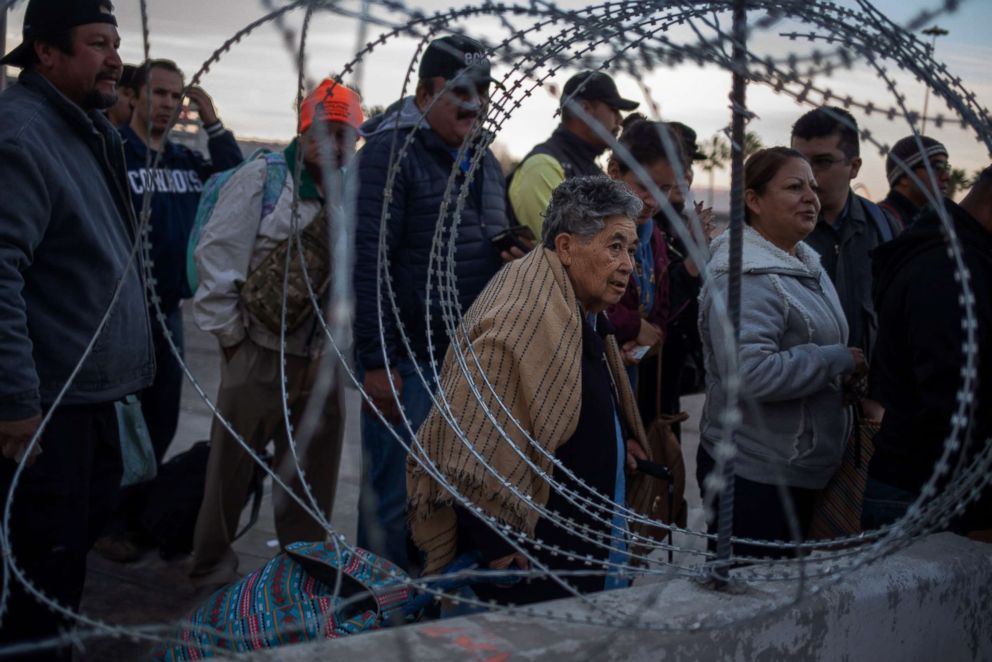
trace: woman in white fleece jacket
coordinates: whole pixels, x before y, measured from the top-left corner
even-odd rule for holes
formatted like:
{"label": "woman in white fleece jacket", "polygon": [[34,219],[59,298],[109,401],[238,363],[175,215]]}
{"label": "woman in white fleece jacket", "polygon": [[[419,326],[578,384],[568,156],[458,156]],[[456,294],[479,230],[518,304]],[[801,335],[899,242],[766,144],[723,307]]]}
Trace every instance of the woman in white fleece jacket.
{"label": "woman in white fleece jacket", "polygon": [[[735,490],[733,535],[763,540],[790,541],[803,534],[810,521],[816,491],[823,488],[839,466],[850,427],[850,416],[843,404],[843,383],[845,376],[866,368],[861,350],[847,347],[848,327],[834,287],[820,265],[820,256],[803,241],[818,221],[820,206],[811,167],[800,153],[782,146],[757,151],[745,164],[746,223],[742,259],[740,341],[735,353],[732,332],[716,313],[716,305],[725,306],[729,272],[729,232],[714,240],[707,281],[700,296],[700,328],[704,349],[707,396],[701,423],[701,441],[697,459],[697,477],[705,495],[716,487],[703,481],[714,469],[717,445],[725,436],[727,389],[731,375],[739,374],[740,422],[735,434]],[[734,550],[737,555],[778,556],[776,548],[736,544]],[[800,530],[791,531],[781,494],[789,493]],[[718,490],[713,495],[714,513],[718,513]],[[718,522],[709,523],[714,532]]]}

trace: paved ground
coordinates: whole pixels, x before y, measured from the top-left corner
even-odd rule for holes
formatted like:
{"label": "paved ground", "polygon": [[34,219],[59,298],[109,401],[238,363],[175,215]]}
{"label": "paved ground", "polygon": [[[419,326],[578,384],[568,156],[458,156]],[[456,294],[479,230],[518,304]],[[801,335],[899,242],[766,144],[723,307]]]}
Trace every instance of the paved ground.
{"label": "paved ground", "polygon": [[[165,624],[180,618],[197,604],[186,577],[187,559],[164,562],[154,551],[134,563],[120,564],[107,561],[95,553],[90,553],[87,583],[81,610],[88,616],[112,624]],[[358,485],[360,470],[359,425],[359,396],[353,388],[346,391],[347,413],[345,443],[336,501],[331,524],[353,541],[356,532]],[[219,378],[219,353],[213,337],[198,330],[186,311],[186,358],[191,371],[209,398],[216,395]],[[275,554],[277,547],[269,496],[270,486],[268,482],[258,524],[234,545],[241,559],[240,571],[249,572],[262,565]],[[184,450],[197,441],[208,437],[211,415],[209,409],[188,381],[184,386],[180,427],[170,450],[170,455]],[[683,403],[692,416],[682,430],[689,481],[686,494],[690,504],[690,528],[700,528],[702,517],[694,475],[694,463],[698,434],[698,415],[702,399],[696,395]],[[148,644],[122,639],[91,641],[77,660],[96,661],[144,659],[148,652]]]}

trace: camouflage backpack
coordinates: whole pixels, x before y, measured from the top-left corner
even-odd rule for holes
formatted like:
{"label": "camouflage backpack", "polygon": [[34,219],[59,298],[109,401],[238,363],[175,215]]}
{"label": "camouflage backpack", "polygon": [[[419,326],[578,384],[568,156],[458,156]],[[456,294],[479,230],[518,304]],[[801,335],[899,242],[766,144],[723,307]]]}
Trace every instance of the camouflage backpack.
{"label": "camouflage backpack", "polygon": [[[279,334],[282,323],[285,284],[285,333],[291,333],[301,326],[314,312],[307,283],[307,279],[318,302],[329,286],[331,269],[329,249],[328,223],[326,207],[322,208],[312,222],[280,242],[247,277],[240,291],[241,299],[248,311],[271,332]],[[287,278],[287,252],[290,252]]]}

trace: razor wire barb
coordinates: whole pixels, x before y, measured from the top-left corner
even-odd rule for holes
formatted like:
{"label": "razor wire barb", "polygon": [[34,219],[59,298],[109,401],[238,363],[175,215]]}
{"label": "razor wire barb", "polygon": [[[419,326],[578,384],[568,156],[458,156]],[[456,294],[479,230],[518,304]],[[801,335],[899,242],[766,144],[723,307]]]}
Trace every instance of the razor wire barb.
{"label": "razor wire barb", "polygon": [[[854,7],[819,1],[607,2],[571,10],[550,2],[482,3],[430,14],[393,0],[370,1],[299,0],[282,4],[265,0],[266,13],[234,33],[205,61],[189,82],[189,88],[234,52],[237,45],[270,23],[279,29],[297,72],[297,103],[308,86],[306,45],[311,17],[320,11],[358,21],[358,53],[339,68],[335,81],[361,89],[366,62],[388,44],[402,38],[417,40],[398,100],[406,98],[416,64],[428,42],[438,35],[463,33],[480,38],[462,26],[475,19],[494,18],[506,35],[498,41],[481,40],[490,58],[507,69],[484,120],[474,129],[475,148],[468,157],[468,140],[459,149],[436,220],[426,286],[427,370],[413,363],[435,406],[474,458],[520,498],[527,498],[477,451],[455,417],[441,383],[440,339],[433,338],[432,315],[439,315],[455,361],[488,421],[505,415],[529,447],[517,447],[506,429],[500,436],[554,491],[604,525],[616,511],[629,520],[676,532],[685,543],[673,546],[690,557],[713,558],[690,543],[712,539],[712,534],[652,521],[585,485],[537,442],[499,399],[462,327],[455,257],[461,214],[486,152],[506,123],[537,92],[565,70],[586,67],[626,74],[641,82],[644,73],[689,62],[720,67],[748,85],[761,85],[803,105],[836,104],[893,122],[902,120],[918,135],[919,114],[910,109],[889,64],[925,83],[958,117],[934,117],[937,127],[955,125],[972,132],[992,152],[992,123],[977,97],[910,32],[959,5],[950,0],[923,11],[906,26],[897,26],[868,2],[857,0]],[[408,418],[394,425],[374,405],[346,358],[342,340],[354,309],[348,244],[355,232],[356,178],[332,178],[326,166],[323,184],[330,212],[331,293],[321,301],[310,278],[300,239],[299,196],[294,190],[291,246],[284,265],[283,300],[287,300],[290,263],[298,258],[319,330],[330,349],[321,356],[319,380],[298,428],[293,431],[285,382],[285,308],[280,333],[281,404],[290,447],[303,492],[300,496],[263,462],[222,415],[185,364],[165,324],[150,265],[150,189],[142,197],[129,270],[141,260],[155,317],[193,389],[244,450],[297,504],[322,523],[337,549],[352,549],[317,506],[308,479],[298,461],[297,445],[311,443],[320,406],[341,381],[356,388],[372,411],[423,470],[532,562],[522,577],[550,577],[579,598],[587,612],[563,616],[541,607],[499,607],[433,590],[423,579],[402,578],[413,589],[517,614],[590,623],[618,628],[679,630],[721,627],[739,621],[718,612],[707,622],[679,622],[661,626],[641,620],[638,609],[616,616],[579,594],[566,580],[577,573],[544,568],[528,550],[547,546],[511,530],[464,498],[422,447]],[[974,297],[958,239],[940,197],[935,199],[961,289],[960,306],[967,338],[962,350],[962,378],[951,430],[933,474],[905,517],[887,528],[835,540],[795,543],[762,541],[721,535],[721,560],[741,582],[770,582],[801,579],[795,596],[770,603],[764,614],[788,608],[858,569],[908,545],[915,538],[944,524],[992,481],[992,443],[968,463],[949,461],[961,446],[974,405],[977,347]],[[139,627],[105,623],[75,612],[43,595],[24,575],[10,549],[10,509],[25,465],[22,460],[7,496],[2,529],[4,587],[0,599],[2,620],[12,578],[50,608],[78,624],[58,641],[81,645],[94,637],[123,635],[173,644],[174,623]],[[395,130],[384,193],[376,269],[380,340],[384,348],[389,319],[407,356],[414,356],[394,288],[386,227],[395,184],[405,156],[423,122],[403,137]],[[674,576],[699,577],[699,563],[665,562],[659,553],[672,548],[663,542],[631,535],[630,541],[642,548],[621,565],[588,557],[591,574],[614,572],[658,582]],[[707,279],[706,248],[689,229],[700,223],[691,204],[687,204],[688,220],[680,217],[640,166],[613,136],[605,136],[614,154],[628,166],[661,204],[669,223]],[[884,108],[873,100],[838,94],[817,80],[866,63],[891,93],[895,102]],[[753,37],[788,23],[778,36],[793,43],[826,44],[810,53],[760,53]],[[598,548],[612,549],[623,541],[592,531],[532,501],[540,516],[574,531]],[[35,448],[45,426],[89,354],[116,303],[121,280],[87,348],[28,448]],[[776,561],[730,554],[730,543],[804,552],[797,557]],[[145,59],[151,51],[148,6],[139,0]],[[727,108],[732,118],[755,120],[740,94]],[[725,439],[717,448],[717,475],[734,452]],[[285,21],[298,11],[306,12],[299,39]],[[716,323],[732,329],[733,311],[717,305]],[[527,455],[528,448],[549,460],[553,470],[545,472]],[[864,128],[860,137],[885,154],[889,149]],[[655,119],[665,119],[660,106],[641,83]],[[723,27],[735,7],[748,18]],[[669,36],[686,25],[696,39]],[[678,164],[677,148],[665,141],[670,162]],[[687,200],[691,200],[688,182],[682,176],[678,184]],[[640,607],[653,606],[661,591],[652,593]],[[582,108],[566,100],[563,105],[582,117]],[[462,178],[456,169],[466,156],[469,166]],[[814,27],[807,33],[790,26],[796,22]],[[740,415],[737,405],[723,413],[731,419]],[[383,32],[365,42],[372,26]],[[491,410],[485,402],[494,397],[499,408]],[[291,166],[299,173],[303,155]],[[16,2],[3,0],[4,12]],[[925,178],[935,179],[928,163]],[[939,494],[938,480],[948,484]],[[742,188],[733,186],[735,201]],[[18,652],[8,647],[0,656]]]}

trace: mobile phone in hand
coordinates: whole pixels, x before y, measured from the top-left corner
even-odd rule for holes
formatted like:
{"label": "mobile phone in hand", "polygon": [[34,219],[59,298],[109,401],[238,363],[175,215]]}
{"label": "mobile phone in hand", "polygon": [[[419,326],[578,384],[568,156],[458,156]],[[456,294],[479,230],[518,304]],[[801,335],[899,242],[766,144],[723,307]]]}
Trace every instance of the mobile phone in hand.
{"label": "mobile phone in hand", "polygon": [[535,237],[533,232],[529,227],[522,225],[516,225],[505,230],[492,237],[490,240],[494,248],[499,252],[508,252],[512,247],[516,247],[526,253],[531,249],[520,239],[525,239],[531,242],[535,242]]}
{"label": "mobile phone in hand", "polygon": [[651,347],[647,346],[640,345],[635,347],[631,350],[631,354],[632,358],[636,361],[640,361],[650,351]]}

